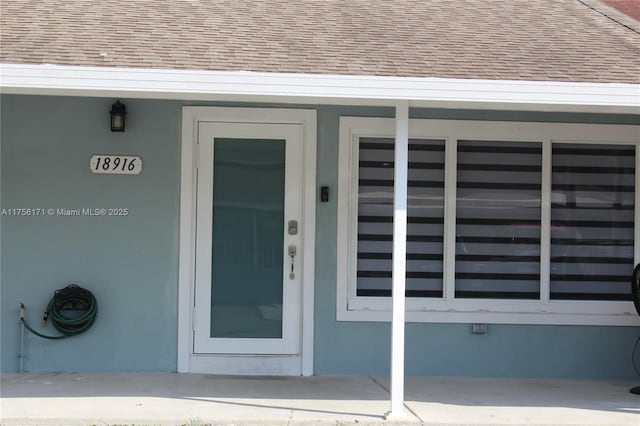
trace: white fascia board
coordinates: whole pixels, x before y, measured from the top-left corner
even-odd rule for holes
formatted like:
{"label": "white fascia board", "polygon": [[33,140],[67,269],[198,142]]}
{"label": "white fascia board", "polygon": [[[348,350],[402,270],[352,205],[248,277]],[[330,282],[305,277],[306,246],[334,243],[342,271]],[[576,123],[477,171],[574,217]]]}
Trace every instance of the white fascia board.
{"label": "white fascia board", "polygon": [[0,64],[0,93],[87,96],[100,96],[167,99],[269,102],[323,104],[385,105],[393,106],[397,100],[408,100],[413,107],[500,108],[537,110],[610,112],[640,114],[640,84],[525,81],[333,75],[282,73],[209,71],[45,65],[15,64]]}

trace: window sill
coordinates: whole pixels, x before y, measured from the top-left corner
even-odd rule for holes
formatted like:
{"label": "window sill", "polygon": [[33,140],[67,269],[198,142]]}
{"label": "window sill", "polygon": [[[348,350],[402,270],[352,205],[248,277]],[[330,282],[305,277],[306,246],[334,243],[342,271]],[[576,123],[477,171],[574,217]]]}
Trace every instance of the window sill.
{"label": "window sill", "polygon": [[[481,323],[504,324],[559,325],[620,326],[640,326],[640,317],[636,312],[632,302],[589,302],[557,301],[546,302],[514,301],[494,301],[489,308],[484,300],[481,309],[475,301],[458,301],[450,302],[443,300],[426,305],[418,306],[411,300],[407,299],[406,322],[413,323]],[[349,306],[337,307],[337,321],[373,322],[391,322],[390,300],[378,300],[373,303],[360,300],[350,301]]]}

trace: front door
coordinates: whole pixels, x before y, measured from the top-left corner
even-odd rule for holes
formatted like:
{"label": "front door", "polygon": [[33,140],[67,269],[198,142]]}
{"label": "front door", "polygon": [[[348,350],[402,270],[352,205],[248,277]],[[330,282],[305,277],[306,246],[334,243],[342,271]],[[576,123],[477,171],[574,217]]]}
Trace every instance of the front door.
{"label": "front door", "polygon": [[198,126],[198,142],[195,279],[193,354],[286,355],[300,354],[301,316],[301,269],[300,265],[302,200],[303,128],[298,124],[200,122]]}

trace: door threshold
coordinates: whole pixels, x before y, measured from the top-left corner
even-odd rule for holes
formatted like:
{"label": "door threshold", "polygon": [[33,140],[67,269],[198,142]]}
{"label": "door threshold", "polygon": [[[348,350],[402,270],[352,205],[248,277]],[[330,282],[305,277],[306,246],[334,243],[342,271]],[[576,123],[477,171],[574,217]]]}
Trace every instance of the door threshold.
{"label": "door threshold", "polygon": [[258,376],[262,375],[277,376],[298,376],[302,375],[302,357],[299,355],[256,355],[240,354],[236,355],[224,354],[192,354],[190,357],[190,368],[188,372],[193,373],[209,374]]}

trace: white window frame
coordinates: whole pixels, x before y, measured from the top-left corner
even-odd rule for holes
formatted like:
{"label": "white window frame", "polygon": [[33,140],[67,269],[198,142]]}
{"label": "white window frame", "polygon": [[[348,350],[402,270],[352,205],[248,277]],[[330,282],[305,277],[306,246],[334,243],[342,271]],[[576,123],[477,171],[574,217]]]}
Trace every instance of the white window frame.
{"label": "white window frame", "polygon": [[[580,301],[550,300],[549,295],[551,200],[551,143],[605,144],[634,145],[636,150],[634,250],[634,263],[640,262],[640,126],[630,125],[558,123],[502,122],[489,121],[410,119],[408,137],[445,140],[445,185],[443,267],[443,298],[406,298],[406,321],[412,322],[493,323],[528,324],[601,325],[640,326],[640,319],[632,302],[610,301]],[[457,143],[458,139],[540,142],[543,150],[542,171],[540,288],[541,296],[539,300],[454,299],[455,283],[456,186]],[[340,117],[339,147],[337,251],[337,297],[336,304],[338,321],[391,321],[391,297],[356,297],[358,179],[358,142],[361,137],[395,137],[395,119],[389,118]]]}

